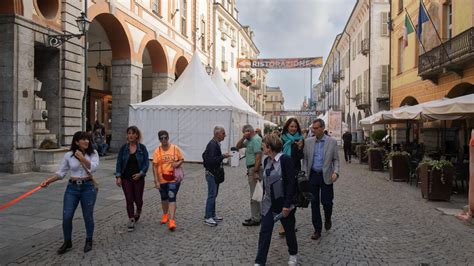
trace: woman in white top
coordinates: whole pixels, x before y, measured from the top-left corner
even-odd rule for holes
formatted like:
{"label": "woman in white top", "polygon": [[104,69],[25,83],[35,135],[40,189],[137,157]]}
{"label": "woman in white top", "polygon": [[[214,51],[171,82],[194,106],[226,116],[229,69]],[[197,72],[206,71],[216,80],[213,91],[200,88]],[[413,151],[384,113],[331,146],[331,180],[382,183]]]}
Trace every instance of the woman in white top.
{"label": "woman in white top", "polygon": [[68,251],[72,246],[72,220],[76,209],[80,201],[86,229],[86,242],[84,248],[84,252],[89,252],[92,248],[92,241],[94,226],[93,211],[97,195],[97,191],[92,179],[91,173],[95,172],[99,164],[99,157],[96,151],[92,147],[91,135],[83,131],[79,131],[74,134],[70,150],[65,154],[58,171],[40,184],[44,187],[58,180],[63,179],[70,169],[70,178],[64,195],[63,210],[63,225],[64,243],[57,251],[58,254],[62,254]]}

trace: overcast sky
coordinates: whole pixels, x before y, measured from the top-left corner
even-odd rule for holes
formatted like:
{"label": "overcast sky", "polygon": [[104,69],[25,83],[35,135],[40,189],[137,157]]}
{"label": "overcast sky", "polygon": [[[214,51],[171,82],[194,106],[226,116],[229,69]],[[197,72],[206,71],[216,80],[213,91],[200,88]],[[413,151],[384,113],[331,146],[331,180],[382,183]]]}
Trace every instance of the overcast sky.
{"label": "overcast sky", "polygon": [[[235,0],[239,11],[239,22],[243,25],[249,25],[255,33],[254,41],[260,51],[260,58],[312,57],[322,56],[324,63],[337,34],[341,33],[352,10],[356,0]],[[310,69],[298,69],[296,70],[269,70],[267,81],[267,86],[279,86],[283,90],[286,109],[299,109],[305,97],[310,95]],[[321,70],[316,68],[313,72],[313,83],[316,84]]]}

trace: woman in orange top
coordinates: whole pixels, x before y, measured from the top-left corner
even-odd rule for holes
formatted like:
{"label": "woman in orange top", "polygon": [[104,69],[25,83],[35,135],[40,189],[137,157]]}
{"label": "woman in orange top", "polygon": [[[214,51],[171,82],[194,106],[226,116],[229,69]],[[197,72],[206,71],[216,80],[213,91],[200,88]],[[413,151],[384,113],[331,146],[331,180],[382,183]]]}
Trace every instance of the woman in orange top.
{"label": "woman in orange top", "polygon": [[176,145],[169,143],[169,135],[167,131],[162,130],[157,133],[161,144],[154,152],[153,157],[153,171],[155,183],[155,187],[160,191],[163,213],[161,221],[161,224],[166,224],[168,221],[168,227],[172,232],[176,227],[175,221],[176,201],[176,197],[179,190],[180,184],[176,179],[174,175],[174,169],[180,167],[184,160],[181,150]]}

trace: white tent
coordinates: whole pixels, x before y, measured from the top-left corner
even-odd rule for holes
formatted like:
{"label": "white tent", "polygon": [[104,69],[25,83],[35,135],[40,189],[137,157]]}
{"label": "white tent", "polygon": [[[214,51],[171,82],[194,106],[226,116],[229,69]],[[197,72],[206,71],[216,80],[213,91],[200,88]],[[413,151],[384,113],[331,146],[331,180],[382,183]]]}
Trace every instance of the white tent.
{"label": "white tent", "polygon": [[[160,95],[145,102],[130,105],[130,125],[136,125],[143,133],[143,143],[147,146],[151,157],[153,152],[159,145],[157,134],[159,130],[167,130],[170,135],[170,141],[180,147],[183,152],[186,161],[202,162],[202,154],[208,142],[213,136],[213,128],[217,125],[221,125],[225,128],[228,135],[232,136],[236,130],[240,131],[232,121],[237,120],[240,112],[216,87],[206,72],[196,53],[183,73],[173,86]],[[221,146],[223,152],[229,151],[236,141],[226,137]]]}

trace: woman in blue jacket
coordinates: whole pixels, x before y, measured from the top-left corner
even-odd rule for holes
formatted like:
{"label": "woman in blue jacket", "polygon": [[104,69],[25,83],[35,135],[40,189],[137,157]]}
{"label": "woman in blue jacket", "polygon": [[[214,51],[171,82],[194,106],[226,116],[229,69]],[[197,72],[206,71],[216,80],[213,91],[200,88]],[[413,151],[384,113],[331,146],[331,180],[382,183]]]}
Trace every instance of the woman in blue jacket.
{"label": "woman in blue jacket", "polygon": [[[141,131],[135,126],[131,126],[126,129],[127,135],[127,143],[122,146],[117,157],[116,168],[116,185],[123,188],[126,200],[127,212],[129,219],[127,226],[129,232],[133,231],[135,227],[135,223],[139,220],[142,210],[143,202],[144,180],[149,167],[149,155],[146,146],[140,143],[141,139]],[[136,213],[135,210],[135,204],[136,206]]]}

